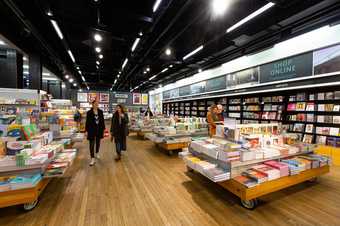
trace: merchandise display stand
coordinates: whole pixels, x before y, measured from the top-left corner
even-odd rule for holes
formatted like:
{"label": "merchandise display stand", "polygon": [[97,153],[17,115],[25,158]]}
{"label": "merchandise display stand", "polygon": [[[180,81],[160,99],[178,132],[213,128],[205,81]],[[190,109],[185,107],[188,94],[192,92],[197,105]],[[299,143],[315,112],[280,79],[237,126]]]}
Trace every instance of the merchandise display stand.
{"label": "merchandise display stand", "polygon": [[44,190],[50,181],[52,179],[48,178],[44,178],[35,186],[31,188],[21,189],[8,191],[4,192],[0,192],[0,208],[2,208],[17,205],[22,205],[23,209],[27,211],[31,210],[36,207],[39,201],[39,197],[40,195]]}
{"label": "merchandise display stand", "polygon": [[280,178],[276,180],[270,181],[263,183],[251,188],[248,188],[242,184],[237,181],[233,179],[217,183],[221,186],[237,196],[241,199],[242,206],[248,209],[253,209],[257,207],[258,201],[257,199],[262,196],[284,189],[298,184],[307,181],[314,181],[318,177],[329,172],[331,168],[327,165],[322,167],[308,170],[304,171],[299,174]]}
{"label": "merchandise display stand", "polygon": [[175,150],[181,150],[182,148],[186,148],[188,147],[190,143],[188,142],[180,142],[178,143],[161,143],[157,144],[158,147],[162,149],[167,151],[169,155],[172,155]]}

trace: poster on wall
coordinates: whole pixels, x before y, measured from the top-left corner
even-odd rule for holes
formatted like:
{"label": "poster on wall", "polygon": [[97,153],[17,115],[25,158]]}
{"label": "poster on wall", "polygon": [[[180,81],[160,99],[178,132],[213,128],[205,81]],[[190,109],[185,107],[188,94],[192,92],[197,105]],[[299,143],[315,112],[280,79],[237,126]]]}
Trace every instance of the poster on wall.
{"label": "poster on wall", "polygon": [[220,77],[214,78],[207,81],[206,88],[206,92],[208,92],[213,91],[226,89],[226,76],[222,76]]}
{"label": "poster on wall", "polygon": [[141,102],[141,94],[139,93],[133,93],[133,104],[139,104],[140,106]]}
{"label": "poster on wall", "polygon": [[206,89],[206,81],[201,82],[197,83],[196,83],[192,85],[191,86],[191,93],[193,94],[197,94],[204,93]]}
{"label": "poster on wall", "polygon": [[226,84],[228,88],[234,88],[239,86],[241,87],[246,85],[250,85],[259,83],[259,67],[254,67],[256,68],[251,68],[241,71],[229,74],[226,77]]}
{"label": "poster on wall", "polygon": [[109,102],[109,94],[107,93],[100,93],[100,102],[107,103]]}
{"label": "poster on wall", "polygon": [[88,97],[87,93],[77,93],[77,101],[80,102],[88,102]]}
{"label": "poster on wall", "polygon": [[276,61],[272,63],[267,64],[260,66],[260,74],[261,72],[260,81],[262,83],[285,80],[290,79],[301,77],[312,76],[313,70],[313,53],[307,53],[300,55],[291,57]]}
{"label": "poster on wall", "polygon": [[313,59],[314,75],[316,75],[335,72],[340,72],[340,45],[336,45],[336,46],[329,47],[321,50],[314,51],[313,55]]}
{"label": "poster on wall", "polygon": [[98,94],[96,93],[88,93],[88,101],[91,102],[92,102],[97,99],[98,101]]}
{"label": "poster on wall", "polygon": [[186,96],[191,94],[191,88],[189,84],[188,86],[184,86],[179,88],[179,96]]}
{"label": "poster on wall", "polygon": [[148,105],[148,94],[142,94],[142,105]]}
{"label": "poster on wall", "polygon": [[179,89],[178,88],[170,90],[170,98],[175,98],[179,97]]}

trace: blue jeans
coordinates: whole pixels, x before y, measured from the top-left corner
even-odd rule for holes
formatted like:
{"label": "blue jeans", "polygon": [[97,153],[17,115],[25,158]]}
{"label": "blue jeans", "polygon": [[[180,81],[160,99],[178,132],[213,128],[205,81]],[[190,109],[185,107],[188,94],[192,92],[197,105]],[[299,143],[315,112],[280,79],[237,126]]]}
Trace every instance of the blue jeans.
{"label": "blue jeans", "polygon": [[115,142],[116,150],[117,154],[120,155],[121,155],[122,148],[120,143],[119,142]]}

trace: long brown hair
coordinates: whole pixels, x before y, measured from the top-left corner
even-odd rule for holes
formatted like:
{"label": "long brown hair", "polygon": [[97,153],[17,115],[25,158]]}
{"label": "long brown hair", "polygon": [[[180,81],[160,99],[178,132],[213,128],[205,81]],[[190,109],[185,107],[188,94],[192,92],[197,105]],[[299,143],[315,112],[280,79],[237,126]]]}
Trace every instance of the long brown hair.
{"label": "long brown hair", "polygon": [[212,104],[210,107],[210,112],[213,113],[213,109],[217,108],[217,105],[216,104]]}
{"label": "long brown hair", "polygon": [[[118,104],[117,107],[120,107],[122,114],[125,114],[125,108],[122,104]],[[117,112],[118,111],[114,112],[117,113]]]}

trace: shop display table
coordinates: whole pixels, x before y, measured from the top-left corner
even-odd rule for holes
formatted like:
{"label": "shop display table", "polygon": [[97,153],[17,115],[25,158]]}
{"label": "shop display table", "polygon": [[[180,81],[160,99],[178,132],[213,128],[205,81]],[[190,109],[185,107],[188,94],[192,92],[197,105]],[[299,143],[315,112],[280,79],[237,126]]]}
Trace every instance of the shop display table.
{"label": "shop display table", "polygon": [[182,148],[186,148],[188,147],[190,143],[188,142],[171,143],[164,143],[166,142],[157,144],[160,148],[167,151],[169,155],[172,155],[173,153],[173,151],[177,150],[181,150]]}
{"label": "shop display table", "polygon": [[307,181],[312,181],[318,177],[329,172],[331,168],[327,165],[322,167],[306,170],[296,175],[288,176],[284,177],[274,180],[263,183],[251,188],[248,188],[242,184],[237,181],[233,179],[217,183],[226,189],[237,196],[241,199],[241,203],[245,208],[250,209],[254,209],[258,203],[257,198],[283,189]]}
{"label": "shop display table", "polygon": [[0,208],[17,205],[23,205],[24,210],[28,211],[33,209],[38,203],[39,197],[50,181],[50,179],[49,178],[45,178],[38,182],[36,186],[29,188],[14,190],[12,190],[4,192],[0,192]]}

